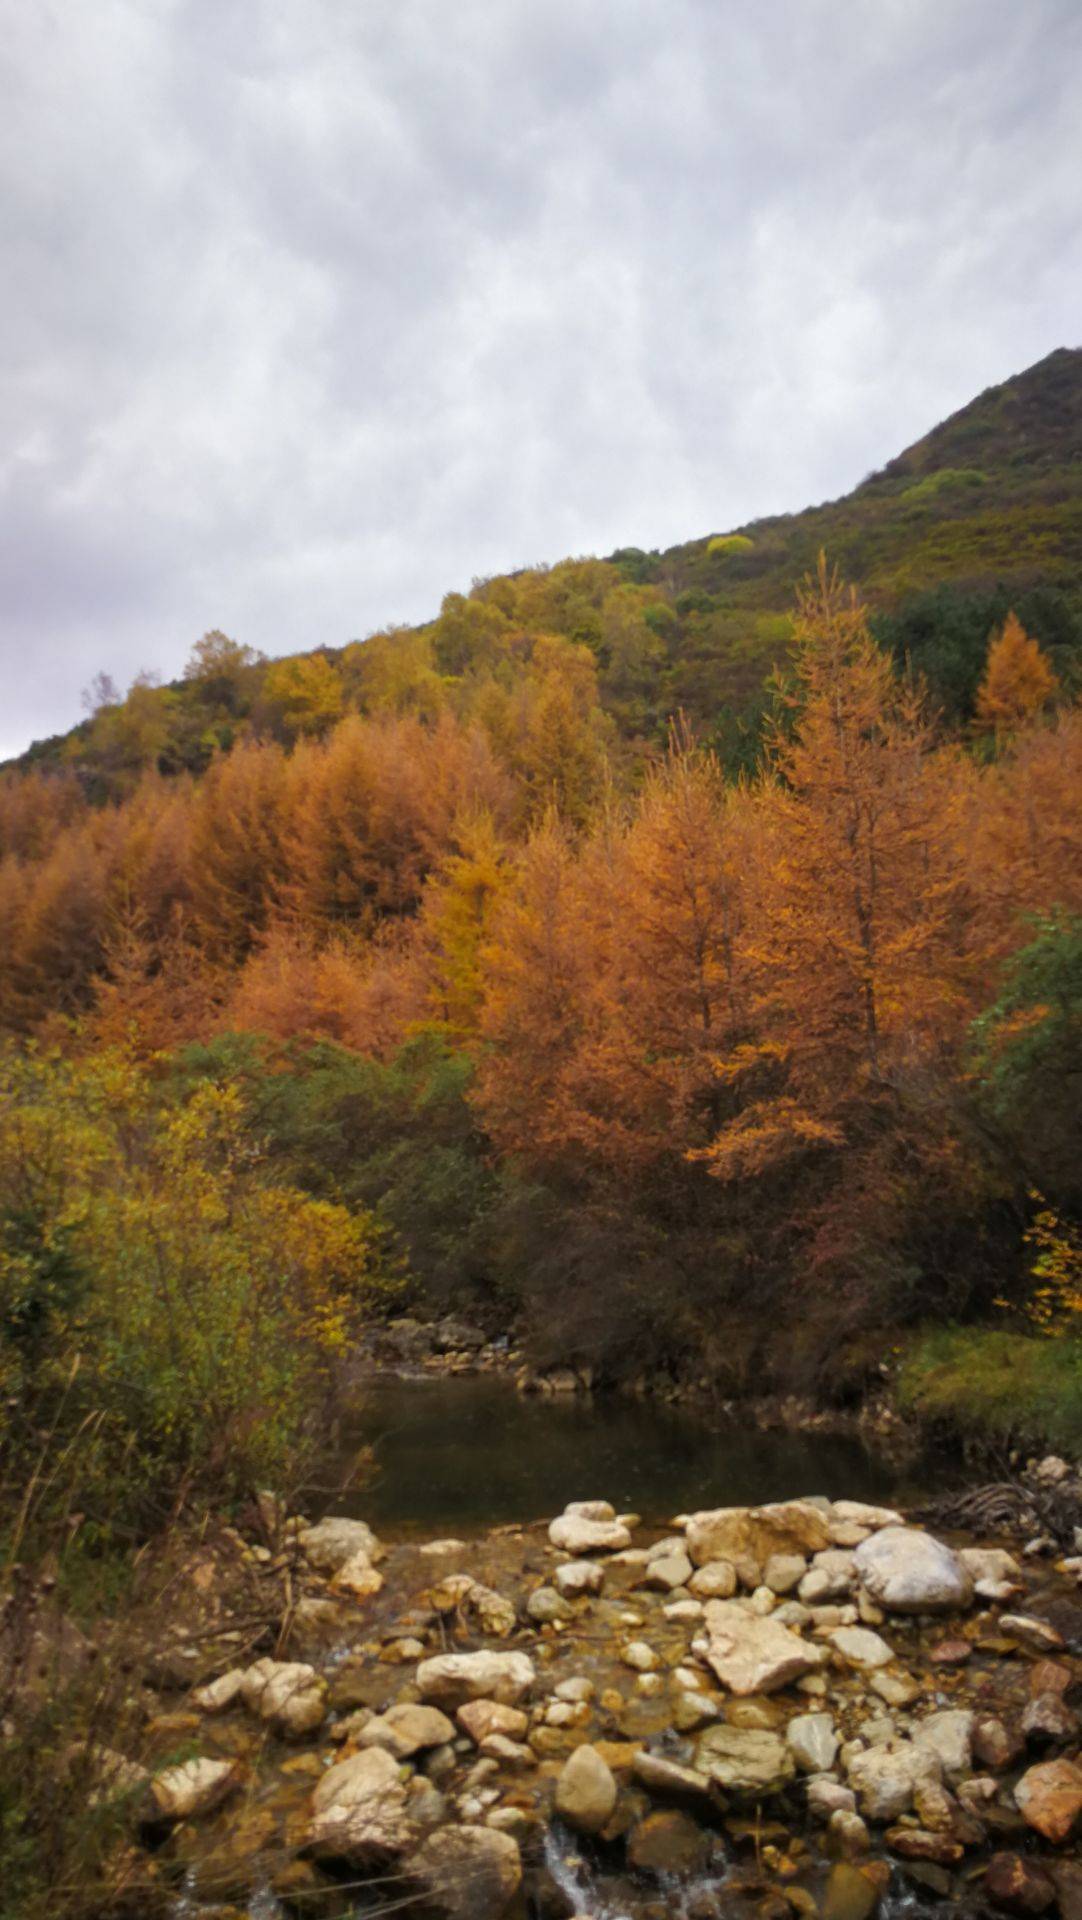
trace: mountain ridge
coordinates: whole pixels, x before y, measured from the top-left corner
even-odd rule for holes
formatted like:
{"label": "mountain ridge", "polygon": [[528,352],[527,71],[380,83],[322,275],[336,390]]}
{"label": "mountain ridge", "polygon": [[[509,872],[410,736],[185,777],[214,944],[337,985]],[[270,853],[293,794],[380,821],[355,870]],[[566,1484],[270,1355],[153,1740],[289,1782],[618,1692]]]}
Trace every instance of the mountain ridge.
{"label": "mountain ridge", "polygon": [[[194,711],[190,676],[157,690],[143,687],[106,710],[124,713],[132,700],[160,720],[150,758],[164,772],[201,771],[215,751],[228,750],[241,727],[286,738],[308,727],[262,697],[264,682],[288,678],[291,662],[320,663],[293,673],[339,675],[339,710],[365,703],[362,651],[389,647],[400,664],[419,649],[451,699],[492,663],[494,614],[482,617],[477,608],[499,609],[505,628],[497,671],[512,681],[523,667],[514,628],[555,631],[594,654],[602,702],[620,738],[642,744],[662,742],[674,713],[681,713],[737,767],[752,764],[766,700],[765,682],[785,656],[795,588],[823,550],[868,601],[881,642],[922,668],[951,725],[967,722],[989,632],[1013,606],[1052,656],[1061,680],[1073,686],[1082,664],[1082,349],[1063,347],[970,400],[837,500],[744,523],[725,535],[701,535],[666,549],[619,548],[602,560],[569,560],[477,581],[468,594],[448,594],[436,619],[339,647],[323,646],[272,661],[249,674],[243,697],[221,714]],[[5,769],[70,767],[108,793],[112,778],[95,747],[103,727],[94,719],[32,746]]]}

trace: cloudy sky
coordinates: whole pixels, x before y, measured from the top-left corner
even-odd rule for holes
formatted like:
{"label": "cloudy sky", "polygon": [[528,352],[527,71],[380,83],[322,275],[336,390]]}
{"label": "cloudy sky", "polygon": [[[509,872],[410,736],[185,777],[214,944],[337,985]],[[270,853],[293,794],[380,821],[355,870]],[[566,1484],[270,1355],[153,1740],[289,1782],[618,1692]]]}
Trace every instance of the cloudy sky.
{"label": "cloudy sky", "polygon": [[983,387],[1081,338],[1082,12],[1077,0],[453,0],[0,0],[0,615],[6,676],[0,754],[74,722],[93,673],[178,672],[195,638],[212,625],[274,654],[433,614],[443,592],[494,570],[627,544],[660,545],[838,494]]}

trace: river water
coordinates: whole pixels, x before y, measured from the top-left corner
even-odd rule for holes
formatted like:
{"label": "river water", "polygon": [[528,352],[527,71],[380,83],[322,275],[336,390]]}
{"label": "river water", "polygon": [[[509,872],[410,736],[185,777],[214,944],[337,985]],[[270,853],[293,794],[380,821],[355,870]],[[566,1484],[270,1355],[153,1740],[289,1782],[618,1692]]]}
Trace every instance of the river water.
{"label": "river water", "polygon": [[[927,1459],[899,1466],[854,1437],[810,1432],[761,1431],[744,1421],[710,1421],[702,1413],[611,1394],[546,1398],[520,1396],[506,1377],[470,1376],[383,1380],[367,1386],[320,1493],[324,1504],[365,1519],[392,1538],[414,1534],[473,1535],[493,1526],[553,1516],[572,1499],[600,1497],[660,1524],[678,1512],[710,1506],[749,1504],[813,1494],[906,1504],[943,1481],[943,1464]],[[360,1446],[371,1449],[372,1466],[343,1497],[335,1489]]]}

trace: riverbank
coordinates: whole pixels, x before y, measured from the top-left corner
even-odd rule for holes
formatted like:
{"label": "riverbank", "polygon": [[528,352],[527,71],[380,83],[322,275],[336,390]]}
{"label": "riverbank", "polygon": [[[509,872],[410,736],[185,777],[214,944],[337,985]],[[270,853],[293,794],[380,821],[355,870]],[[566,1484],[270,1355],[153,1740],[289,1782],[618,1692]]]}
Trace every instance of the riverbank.
{"label": "riverbank", "polygon": [[856,1392],[851,1385],[840,1401],[788,1391],[726,1393],[722,1383],[704,1373],[678,1377],[664,1369],[614,1383],[586,1364],[534,1365],[512,1331],[493,1337],[471,1322],[451,1315],[433,1323],[405,1317],[371,1327],[347,1371],[351,1385],[369,1386],[391,1378],[440,1378],[478,1375],[510,1377],[520,1393],[558,1402],[597,1393],[692,1410],[699,1418],[717,1423],[740,1420],[757,1431],[805,1432],[857,1437],[898,1459],[916,1459],[938,1447],[964,1455],[969,1471],[1001,1471],[1004,1461],[1054,1450],[1082,1456],[1082,1343],[1076,1338],[1051,1339],[993,1327],[930,1327],[897,1339]]}
{"label": "riverbank", "polygon": [[478,1538],[381,1541],[356,1517],[310,1522],[264,1497],[242,1528],[210,1537],[170,1579],[169,1602],[134,1674],[141,1709],[121,1753],[90,1743],[97,1794],[118,1802],[126,1825],[118,1909],[196,1918],[403,1910],[439,1920],[568,1920],[572,1916],[865,1920],[894,1899],[1078,1917],[1082,1886],[1070,1843],[1082,1810],[1079,1691],[1082,1680],[1082,1558],[1051,1542],[932,1535],[889,1508],[821,1497],[676,1515],[663,1533],[599,1500],[574,1503],[555,1521],[493,1529]]}

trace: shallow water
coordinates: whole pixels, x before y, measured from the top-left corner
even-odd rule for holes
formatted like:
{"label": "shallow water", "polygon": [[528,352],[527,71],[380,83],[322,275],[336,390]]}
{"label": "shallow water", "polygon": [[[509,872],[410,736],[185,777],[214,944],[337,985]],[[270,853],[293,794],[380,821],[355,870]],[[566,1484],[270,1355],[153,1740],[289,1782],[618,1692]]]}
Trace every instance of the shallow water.
{"label": "shallow water", "polygon": [[540,1398],[519,1396],[507,1378],[477,1375],[381,1381],[367,1386],[336,1460],[328,1463],[325,1497],[360,1445],[372,1447],[376,1472],[333,1502],[334,1510],[362,1516],[389,1533],[473,1534],[495,1525],[552,1516],[575,1498],[602,1497],[654,1524],[682,1510],[787,1499],[810,1493],[904,1504],[943,1479],[933,1460],[899,1466],[851,1436],[758,1430],[744,1422],[711,1423],[700,1413],[613,1394]]}

